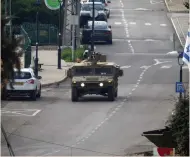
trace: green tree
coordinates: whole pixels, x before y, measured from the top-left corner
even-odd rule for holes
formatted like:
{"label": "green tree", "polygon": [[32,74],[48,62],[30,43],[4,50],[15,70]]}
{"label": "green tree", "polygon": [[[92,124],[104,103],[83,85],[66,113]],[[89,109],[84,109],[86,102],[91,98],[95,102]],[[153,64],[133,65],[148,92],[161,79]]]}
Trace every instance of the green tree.
{"label": "green tree", "polygon": [[7,83],[7,82],[11,82],[10,83],[12,87],[12,82],[14,82],[14,68],[17,68],[19,71],[20,72],[21,65],[20,62],[20,56],[23,54],[22,50],[21,48],[19,52],[18,49],[18,48],[22,39],[23,38],[16,38],[12,37],[11,40],[7,35],[5,30],[5,26],[10,20],[10,18],[8,18],[2,17],[1,22],[1,89],[5,89],[4,88]]}
{"label": "green tree", "polygon": [[[40,23],[46,24],[50,23],[58,26],[58,11],[52,11],[48,9],[45,5],[44,0],[40,0],[41,4],[38,6],[36,6],[36,0],[16,0],[12,1],[12,14],[15,16],[19,17],[18,19],[14,20],[13,21],[13,25],[19,25],[23,23],[24,22],[35,23],[36,21],[36,13],[38,9],[39,11],[39,19]],[[2,0],[1,5],[2,3],[2,13],[4,14],[5,11],[4,10],[5,0]]]}

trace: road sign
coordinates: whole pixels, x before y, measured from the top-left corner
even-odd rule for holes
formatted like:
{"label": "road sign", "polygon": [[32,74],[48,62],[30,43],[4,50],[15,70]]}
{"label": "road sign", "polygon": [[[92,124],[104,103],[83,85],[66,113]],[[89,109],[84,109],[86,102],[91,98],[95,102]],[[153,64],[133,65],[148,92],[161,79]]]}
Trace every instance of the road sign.
{"label": "road sign", "polygon": [[183,82],[176,82],[176,93],[184,93],[185,91],[183,84]]}
{"label": "road sign", "polygon": [[48,8],[51,10],[56,10],[60,8],[60,3],[61,3],[61,6],[63,2],[62,2],[58,2],[61,0],[44,0],[45,4],[47,7]]}

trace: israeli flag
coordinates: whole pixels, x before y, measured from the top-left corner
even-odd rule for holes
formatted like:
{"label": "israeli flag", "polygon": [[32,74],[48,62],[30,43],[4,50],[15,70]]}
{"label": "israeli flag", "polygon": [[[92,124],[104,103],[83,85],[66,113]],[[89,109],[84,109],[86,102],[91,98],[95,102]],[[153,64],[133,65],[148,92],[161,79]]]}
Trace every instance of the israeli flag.
{"label": "israeli flag", "polygon": [[184,48],[183,59],[184,63],[186,63],[190,69],[190,62],[189,64],[190,58],[189,60],[190,54],[190,30],[189,28],[188,33],[186,40],[186,43]]}

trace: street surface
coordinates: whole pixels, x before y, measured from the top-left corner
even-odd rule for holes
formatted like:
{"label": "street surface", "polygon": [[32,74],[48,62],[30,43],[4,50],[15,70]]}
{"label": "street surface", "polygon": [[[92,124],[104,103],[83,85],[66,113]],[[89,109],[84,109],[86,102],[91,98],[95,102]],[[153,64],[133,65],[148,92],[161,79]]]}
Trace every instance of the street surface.
{"label": "street surface", "polygon": [[[59,85],[43,89],[42,98],[35,102],[24,100],[13,100],[2,102],[4,106],[2,110],[2,120],[6,131],[11,134],[9,137],[16,155],[21,156],[58,156],[75,155],[79,156],[116,155],[124,155],[138,151],[142,147],[145,149],[151,149],[152,145],[146,138],[141,136],[142,132],[164,127],[166,121],[171,112],[174,107],[175,87],[175,82],[179,80],[179,68],[176,57],[167,56],[166,53],[173,50],[173,45],[171,38],[174,31],[166,13],[166,8],[163,1],[159,0],[125,0],[117,1],[113,0],[110,5],[111,11],[109,22],[112,27],[113,35],[113,45],[106,45],[102,44],[96,45],[98,51],[107,55],[109,60],[120,64],[124,70],[124,75],[119,81],[118,99],[114,102],[109,102],[105,97],[85,97],[79,102],[73,103],[71,101],[69,80]],[[2,143],[2,156],[8,155],[5,143]],[[187,72],[184,79],[188,80]]]}

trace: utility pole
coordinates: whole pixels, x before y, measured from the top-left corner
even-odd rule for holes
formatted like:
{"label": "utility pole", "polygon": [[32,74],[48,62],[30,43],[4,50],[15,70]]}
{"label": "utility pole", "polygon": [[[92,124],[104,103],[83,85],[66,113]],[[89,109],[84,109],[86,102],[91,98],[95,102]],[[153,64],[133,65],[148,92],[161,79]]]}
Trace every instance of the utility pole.
{"label": "utility pole", "polygon": [[[9,14],[10,18],[12,15],[12,0],[9,0]],[[12,39],[12,18],[11,18],[10,23],[9,29],[10,39]]]}
{"label": "utility pole", "polygon": [[62,38],[61,40],[62,36],[62,28],[61,30],[62,26],[61,28],[62,20],[62,12],[63,0],[58,0],[60,5],[59,10],[59,32],[58,36],[59,34],[59,39],[58,44],[59,42],[58,47],[58,69],[61,69],[61,52]]}
{"label": "utility pole", "polygon": [[173,33],[173,50],[175,51],[176,48],[175,43],[176,42],[175,39],[175,33]]}
{"label": "utility pole", "polygon": [[72,32],[72,36],[71,34],[72,40],[72,60],[74,63],[75,59],[75,53],[74,55],[75,51],[75,23],[74,25],[75,18],[74,20],[75,11],[76,7],[75,9],[75,0],[72,0],[72,5],[73,3],[72,8],[71,21],[72,21],[71,25],[72,29],[71,28]]}
{"label": "utility pole", "polygon": [[95,14],[95,7],[94,0],[93,1],[92,14],[92,19],[93,17],[92,23],[92,27],[91,40],[91,53],[94,52],[94,28]]}
{"label": "utility pole", "polygon": [[36,47],[35,62],[35,74],[37,78],[38,76],[38,53],[39,39],[39,12],[38,8],[40,4],[40,0],[36,0],[37,11],[36,14]]}

